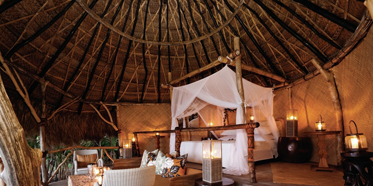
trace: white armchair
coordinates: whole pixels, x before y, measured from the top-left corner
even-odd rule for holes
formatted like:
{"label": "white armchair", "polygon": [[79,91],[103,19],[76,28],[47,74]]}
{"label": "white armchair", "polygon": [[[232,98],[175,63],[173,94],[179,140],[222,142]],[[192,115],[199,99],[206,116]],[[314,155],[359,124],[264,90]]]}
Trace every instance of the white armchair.
{"label": "white armchair", "polygon": [[[94,150],[75,150],[74,153],[73,157],[74,167],[74,173],[75,175],[82,174],[88,174],[88,170],[87,165],[90,163],[96,163],[96,162],[98,158],[98,152],[95,148]],[[100,163],[100,162],[101,161],[97,162]],[[90,156],[87,156],[88,155]]]}
{"label": "white armchair", "polygon": [[[102,185],[103,186],[154,186],[155,180],[155,166],[150,166],[146,167],[142,167],[138,168],[126,169],[111,170],[105,171],[103,180]],[[98,185],[96,182],[94,186]]]}

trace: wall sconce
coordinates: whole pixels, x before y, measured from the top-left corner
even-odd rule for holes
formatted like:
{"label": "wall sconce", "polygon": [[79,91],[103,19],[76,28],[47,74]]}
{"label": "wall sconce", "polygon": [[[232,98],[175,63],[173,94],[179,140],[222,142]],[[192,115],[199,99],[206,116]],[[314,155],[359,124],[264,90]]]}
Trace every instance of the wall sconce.
{"label": "wall sconce", "polygon": [[202,161],[202,178],[204,182],[213,183],[222,182],[222,142],[219,140],[204,140],[206,141],[202,141],[203,163]]}
{"label": "wall sconce", "polygon": [[132,158],[132,143],[130,139],[124,139],[123,142],[123,159],[130,158]]}
{"label": "wall sconce", "polygon": [[322,117],[320,114],[320,119],[317,123],[316,121],[315,128],[315,130],[318,131],[325,131],[326,129],[325,123],[322,121]]}
{"label": "wall sconce", "polygon": [[213,123],[211,121],[208,125],[212,127],[213,125]]}
{"label": "wall sconce", "polygon": [[[358,133],[358,129],[356,124],[352,119],[349,123],[350,134],[346,134],[345,140],[346,150],[352,152],[365,151],[368,149],[367,142],[365,135],[362,133]],[[351,128],[351,123],[353,123],[354,124],[356,129],[356,133],[352,133]]]}
{"label": "wall sconce", "polygon": [[161,134],[157,133],[156,132],[156,136],[159,136]]}
{"label": "wall sconce", "polygon": [[289,109],[291,110],[287,110],[286,128],[286,137],[294,137],[298,136],[298,111],[295,109]]}
{"label": "wall sconce", "polygon": [[253,122],[254,120],[254,116],[252,115],[250,115],[250,121]]}

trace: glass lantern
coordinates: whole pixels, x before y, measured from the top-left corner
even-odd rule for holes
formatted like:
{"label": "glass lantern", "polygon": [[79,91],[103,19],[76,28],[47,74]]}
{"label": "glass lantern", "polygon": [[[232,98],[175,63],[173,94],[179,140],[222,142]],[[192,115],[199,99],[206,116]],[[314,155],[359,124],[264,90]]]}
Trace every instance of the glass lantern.
{"label": "glass lantern", "polygon": [[315,123],[315,130],[318,131],[325,131],[326,129],[326,127],[324,121],[322,121],[322,117],[320,114],[320,120],[319,121]]}
{"label": "glass lantern", "polygon": [[202,141],[203,162],[202,163],[202,178],[204,182],[213,183],[222,182],[222,142],[219,140],[204,140],[206,141]]}
{"label": "glass lantern", "polygon": [[297,137],[298,135],[298,111],[295,109],[289,109],[291,110],[287,110],[286,128],[286,137]]}
{"label": "glass lantern", "polygon": [[352,152],[365,151],[368,149],[367,142],[365,135],[362,133],[358,133],[358,131],[356,123],[352,120],[351,120],[349,124],[353,123],[354,124],[356,129],[356,133],[352,133],[351,128],[349,125],[350,133],[352,134],[347,134],[345,138],[345,140],[346,150]]}
{"label": "glass lantern", "polygon": [[124,139],[123,142],[123,159],[130,158],[132,158],[132,143],[131,139]]}

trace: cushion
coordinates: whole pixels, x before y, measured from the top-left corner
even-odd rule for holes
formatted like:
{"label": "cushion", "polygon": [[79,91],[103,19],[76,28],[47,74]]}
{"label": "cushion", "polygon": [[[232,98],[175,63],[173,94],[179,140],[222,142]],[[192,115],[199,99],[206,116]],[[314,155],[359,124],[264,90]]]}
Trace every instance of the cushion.
{"label": "cushion", "polygon": [[166,155],[162,152],[160,150],[157,156],[155,165],[156,167],[156,175],[161,175],[162,173],[162,167],[164,163],[165,165]]}
{"label": "cushion", "polygon": [[[148,158],[149,153],[156,154],[157,156],[158,150],[158,149],[155,150],[151,152],[148,152],[146,149],[144,152],[142,158],[140,167],[146,167],[148,163],[148,160],[149,156]],[[153,159],[156,160],[156,158]],[[152,158],[152,155],[151,156]]]}
{"label": "cushion", "polygon": [[76,158],[78,167],[87,167],[87,165],[91,163],[95,163],[97,159],[97,154],[92,154],[88,155],[76,155]]}
{"label": "cushion", "polygon": [[185,165],[186,165],[188,153],[184,155],[176,158],[172,158],[168,156],[165,160],[165,162],[163,165],[162,170],[163,168],[162,175],[160,175],[164,178],[170,178],[177,177],[185,175],[185,171],[186,169]]}

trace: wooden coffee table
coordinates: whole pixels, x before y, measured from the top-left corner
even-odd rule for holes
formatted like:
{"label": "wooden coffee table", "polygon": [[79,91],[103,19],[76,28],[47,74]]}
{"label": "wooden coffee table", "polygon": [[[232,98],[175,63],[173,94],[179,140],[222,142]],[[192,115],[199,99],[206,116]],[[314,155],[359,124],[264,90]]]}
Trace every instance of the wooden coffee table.
{"label": "wooden coffee table", "polygon": [[222,182],[216,183],[210,183],[204,182],[203,183],[202,178],[196,180],[195,182],[195,186],[207,186],[205,185],[212,186],[234,186],[235,184],[234,180],[233,180],[229,178],[223,177],[222,180]]}

